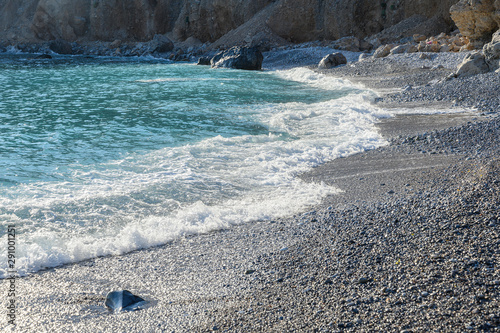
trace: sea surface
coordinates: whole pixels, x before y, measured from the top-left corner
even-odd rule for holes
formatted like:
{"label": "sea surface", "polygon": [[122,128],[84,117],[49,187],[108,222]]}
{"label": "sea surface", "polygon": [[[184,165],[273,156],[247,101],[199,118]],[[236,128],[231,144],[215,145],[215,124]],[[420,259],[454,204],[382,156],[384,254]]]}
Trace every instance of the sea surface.
{"label": "sea surface", "polygon": [[[160,245],[182,236],[207,232],[257,220],[268,220],[302,212],[339,190],[328,185],[304,183],[297,175],[326,161],[383,145],[384,141],[375,129],[375,122],[389,114],[371,104],[375,94],[344,81],[319,74],[304,68],[276,71],[240,71],[146,59],[63,57],[49,60],[35,59],[30,55],[0,55],[0,222],[1,226],[0,251],[2,258],[7,252],[7,225],[16,225],[16,268],[21,275],[47,268],[99,256],[122,254],[133,250]],[[7,272],[7,260],[0,261],[0,278]]]}

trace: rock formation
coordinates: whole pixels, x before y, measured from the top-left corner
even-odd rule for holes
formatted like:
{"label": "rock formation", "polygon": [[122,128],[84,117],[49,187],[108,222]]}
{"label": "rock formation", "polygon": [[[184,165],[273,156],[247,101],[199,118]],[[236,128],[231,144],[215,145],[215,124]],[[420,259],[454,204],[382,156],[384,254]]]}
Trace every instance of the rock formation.
{"label": "rock formation", "polygon": [[479,43],[489,40],[493,32],[500,28],[500,0],[461,0],[450,8],[450,13],[453,20],[463,35]]}
{"label": "rock formation", "polygon": [[459,66],[455,77],[462,77],[469,76],[486,73],[490,70],[486,62],[484,55],[480,52],[477,51],[470,54],[469,53]]}
{"label": "rock formation", "polygon": [[493,36],[491,42],[487,43],[483,48],[483,53],[485,56],[486,61],[491,71],[500,69],[500,30],[498,30]]}
{"label": "rock formation", "polygon": [[[70,41],[90,41],[97,40],[111,42],[116,40],[137,42],[150,40],[157,34],[170,33],[170,37],[182,41],[192,36],[203,42],[214,42],[253,19],[253,26],[259,26],[262,33],[280,41],[300,42],[323,39],[333,40],[348,36],[354,36],[361,40],[414,15],[419,15],[427,19],[439,16],[449,27],[452,23],[449,14],[449,8],[459,0],[383,0],[379,1],[365,0],[132,0],[128,1],[114,0],[0,0],[0,41],[44,41],[58,39]],[[240,29],[236,37],[247,39],[249,34],[256,35],[249,25],[246,32]],[[246,44],[257,44],[261,41],[266,41],[266,36],[260,36],[257,41],[250,41]]]}
{"label": "rock formation", "polygon": [[334,53],[326,56],[321,60],[318,66],[318,68],[323,69],[329,69],[343,64],[347,64],[347,60],[345,56],[341,53]]}
{"label": "rock formation", "polygon": [[263,61],[263,56],[261,52],[256,48],[240,47],[233,47],[225,51],[220,52],[213,57],[210,61],[212,68],[228,68],[250,70],[261,70]]}

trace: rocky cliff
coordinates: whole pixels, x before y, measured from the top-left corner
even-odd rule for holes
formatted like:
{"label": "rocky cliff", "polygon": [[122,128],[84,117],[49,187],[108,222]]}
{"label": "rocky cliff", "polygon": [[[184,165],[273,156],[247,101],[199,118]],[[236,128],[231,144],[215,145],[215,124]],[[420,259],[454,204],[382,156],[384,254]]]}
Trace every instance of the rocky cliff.
{"label": "rocky cliff", "polygon": [[372,35],[405,19],[417,14],[428,18],[437,17],[451,27],[453,23],[450,17],[449,10],[458,0],[262,0],[0,0],[0,40],[9,41],[28,41],[62,39],[70,41],[88,41],[97,40],[112,41],[117,39],[136,41],[150,40],[155,34],[164,34],[168,32],[174,39],[183,40],[189,37],[194,37],[204,42],[214,42],[229,32],[258,17],[257,27],[268,29],[277,36],[293,42],[300,42],[322,39],[337,39],[344,36],[366,37]]}
{"label": "rocky cliff", "polygon": [[462,0],[452,6],[450,10],[452,18],[461,31],[461,33],[475,41],[482,42],[490,40],[493,33],[500,28],[500,0]]}

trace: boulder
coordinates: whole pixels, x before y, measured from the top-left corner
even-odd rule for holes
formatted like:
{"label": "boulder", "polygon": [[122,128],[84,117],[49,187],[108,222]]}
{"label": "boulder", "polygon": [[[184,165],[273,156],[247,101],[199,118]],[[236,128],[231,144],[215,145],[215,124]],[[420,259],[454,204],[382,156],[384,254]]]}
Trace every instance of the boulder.
{"label": "boulder", "polygon": [[500,30],[498,30],[493,36],[491,42],[484,45],[483,50],[487,63],[489,66],[491,70],[495,70],[499,67],[500,63]]}
{"label": "boulder", "polygon": [[174,45],[172,41],[167,37],[165,35],[161,35],[157,34],[153,38],[149,43],[149,51],[152,53],[164,53],[172,51],[174,49]]}
{"label": "boulder", "polygon": [[439,52],[449,52],[451,51],[451,47],[449,45],[445,44],[443,45],[441,45]]}
{"label": "boulder", "polygon": [[420,42],[417,48],[418,52],[433,52],[435,53],[440,52],[441,48],[441,44],[440,44],[436,42]]}
{"label": "boulder", "polygon": [[61,54],[73,54],[72,45],[68,42],[64,40],[61,39],[57,39],[52,41],[49,43],[49,49],[56,53]]}
{"label": "boulder", "polygon": [[393,45],[389,44],[387,45],[383,45],[376,49],[373,55],[374,58],[379,58],[386,57],[390,54],[391,50],[393,47]]}
{"label": "boulder", "polygon": [[418,43],[426,40],[428,38],[424,35],[418,34],[414,34],[413,37],[414,42],[417,42]]}
{"label": "boulder", "polygon": [[484,56],[481,52],[473,52],[465,57],[463,61],[458,67],[456,75],[458,77],[463,77],[480,74],[489,72],[489,67]]}
{"label": "boulder", "polygon": [[138,310],[146,301],[142,298],[133,294],[127,290],[120,290],[118,291],[113,291],[109,293],[106,298],[105,305],[109,310],[114,312],[127,311],[131,311]]}
{"label": "boulder", "polygon": [[341,53],[334,53],[326,56],[321,60],[318,66],[318,68],[323,69],[327,69],[338,66],[342,64],[347,64],[347,60],[345,56]]}
{"label": "boulder", "polygon": [[200,57],[198,61],[197,65],[211,65],[211,58],[209,57]]}
{"label": "boulder", "polygon": [[212,68],[228,68],[250,70],[261,70],[263,60],[263,56],[261,52],[258,48],[254,47],[233,47],[229,49],[221,52],[220,52],[213,57],[210,62]]}
{"label": "boulder", "polygon": [[417,48],[415,45],[411,44],[405,44],[403,45],[399,45],[391,49],[390,54],[396,54],[409,53],[413,53],[417,52]]}
{"label": "boulder", "polygon": [[500,23],[498,10],[500,10],[500,1],[496,0],[461,0],[451,7],[450,10],[451,17],[462,34],[474,41],[477,40],[483,41],[489,38],[494,31],[498,28]]}
{"label": "boulder", "polygon": [[500,57],[500,30],[497,31],[497,32],[493,34],[491,42],[488,43],[484,45],[483,49],[483,53],[484,53],[487,59],[499,59]]}

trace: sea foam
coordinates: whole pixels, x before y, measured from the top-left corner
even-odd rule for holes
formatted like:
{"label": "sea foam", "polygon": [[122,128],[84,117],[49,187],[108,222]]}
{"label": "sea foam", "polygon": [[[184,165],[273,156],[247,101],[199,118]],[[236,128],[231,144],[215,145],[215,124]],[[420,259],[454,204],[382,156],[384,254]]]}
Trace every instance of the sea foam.
{"label": "sea foam", "polygon": [[[269,73],[259,73],[258,79],[264,79],[268,76],[301,83],[316,89],[334,92],[332,99],[324,98],[319,101],[264,102],[238,106],[247,109],[242,122],[250,121],[261,129],[254,134],[224,136],[219,135],[181,144],[127,154],[120,158],[87,165],[68,165],[61,171],[68,175],[62,181],[37,181],[6,187],[0,199],[1,220],[18,226],[17,269],[21,275],[48,267],[79,261],[99,256],[123,254],[133,250],[164,244],[179,237],[212,231],[258,220],[269,220],[298,213],[320,203],[327,196],[337,193],[341,190],[324,184],[307,183],[299,179],[297,175],[329,160],[385,145],[374,124],[387,113],[371,104],[375,94],[344,81],[325,76],[306,69],[294,69]],[[170,81],[153,77],[142,79],[141,84],[158,84]],[[7,267],[1,262],[1,268],[5,274]],[[4,235],[0,242],[7,244]]]}

